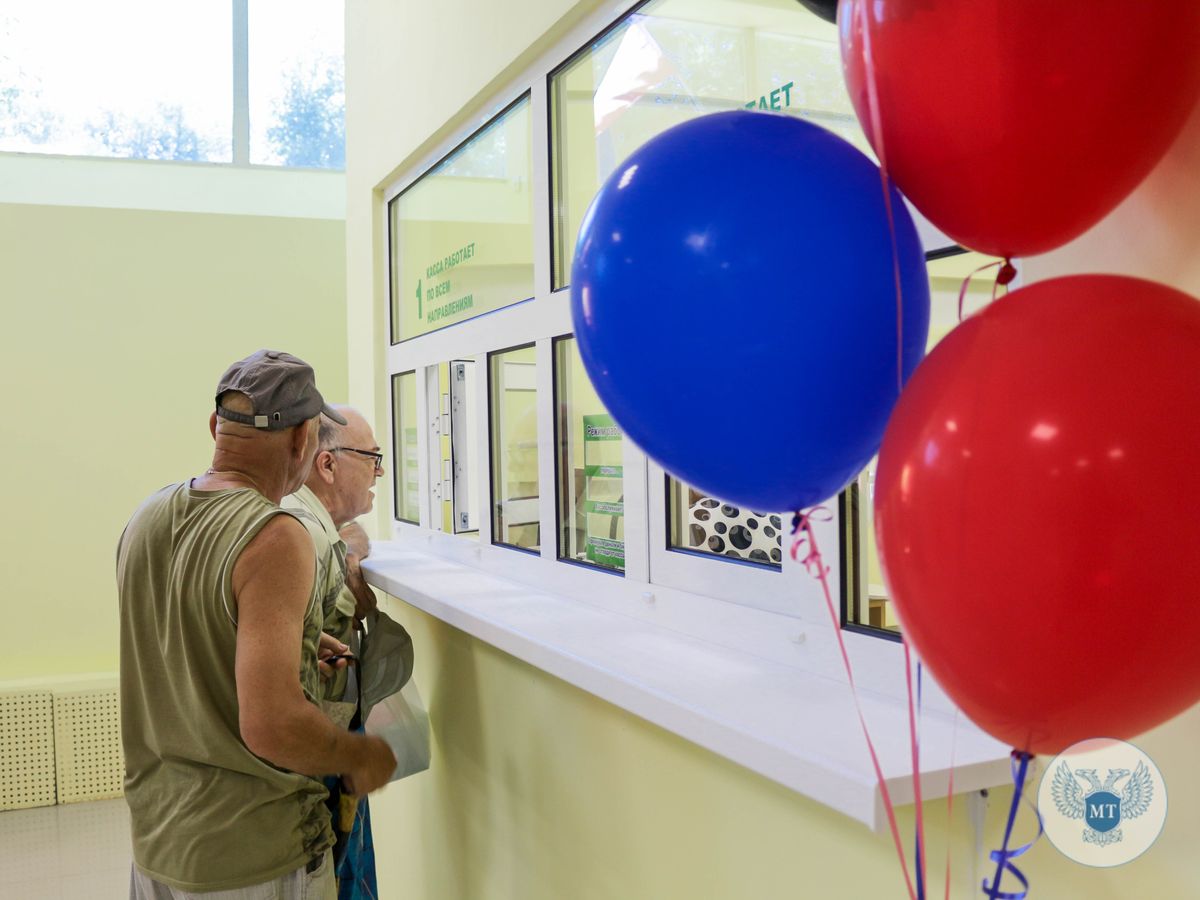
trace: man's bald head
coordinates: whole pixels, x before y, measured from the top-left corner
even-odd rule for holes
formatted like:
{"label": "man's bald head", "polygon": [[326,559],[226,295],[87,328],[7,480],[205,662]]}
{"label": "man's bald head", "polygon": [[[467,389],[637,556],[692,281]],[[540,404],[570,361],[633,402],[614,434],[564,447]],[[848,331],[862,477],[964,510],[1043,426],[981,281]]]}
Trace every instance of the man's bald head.
{"label": "man's bald head", "polygon": [[321,416],[317,457],[306,483],[322,502],[338,527],[371,510],[373,503],[372,489],[383,468],[377,465],[374,455],[380,451],[371,426],[358,410],[346,405],[337,405],[332,408],[346,420],[346,425],[340,425],[325,416]]}

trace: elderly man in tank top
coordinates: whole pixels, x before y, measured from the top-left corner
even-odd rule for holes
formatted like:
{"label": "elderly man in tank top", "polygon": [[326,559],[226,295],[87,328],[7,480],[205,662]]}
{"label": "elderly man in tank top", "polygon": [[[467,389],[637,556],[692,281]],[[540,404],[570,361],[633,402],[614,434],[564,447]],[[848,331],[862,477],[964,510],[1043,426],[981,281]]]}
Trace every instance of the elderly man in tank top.
{"label": "elderly man in tank top", "polygon": [[131,812],[134,862],[130,898],[248,897],[333,898],[336,894],[330,849],[334,841],[320,775],[338,772],[355,793],[365,794],[385,784],[396,764],[384,741],[336,727],[319,709],[324,612],[317,590],[313,541],[296,514],[280,507],[281,499],[303,485],[317,451],[320,414],[342,424],[343,416],[325,405],[308,364],[288,354],[264,349],[232,365],[219,382],[210,428],[216,443],[212,465],[205,473],[156,492],[136,510],[119,542],[117,568],[121,629],[121,715],[126,767],[125,793]]}
{"label": "elderly man in tank top", "polygon": [[[316,551],[325,615],[325,631],[357,653],[361,618],[374,606],[374,595],[362,580],[358,563],[368,552],[361,529],[351,523],[372,509],[374,483],[383,473],[383,456],[371,427],[359,411],[344,405],[333,408],[345,421],[344,425],[322,416],[317,455],[304,486],[282,502],[285,508],[297,510],[304,518]],[[365,900],[378,896],[368,803],[343,790],[339,778],[326,778],[337,842],[334,855],[340,900]],[[350,670],[339,670],[325,683],[324,706],[333,721],[359,730],[357,687]],[[349,545],[342,535],[343,529],[350,538]]]}

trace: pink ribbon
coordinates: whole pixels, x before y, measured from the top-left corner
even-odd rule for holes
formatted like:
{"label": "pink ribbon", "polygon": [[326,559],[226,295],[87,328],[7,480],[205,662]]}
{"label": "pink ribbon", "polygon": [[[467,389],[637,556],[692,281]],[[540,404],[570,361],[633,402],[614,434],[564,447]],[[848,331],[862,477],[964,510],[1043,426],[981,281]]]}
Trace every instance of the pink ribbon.
{"label": "pink ribbon", "polygon": [[920,897],[924,897],[924,887],[926,883],[926,865],[925,836],[919,758],[919,742],[916,716],[914,706],[914,697],[910,648],[907,640],[901,639],[904,651],[908,705],[915,813],[917,836],[917,858],[914,863],[917,873]]}
{"label": "pink ribbon", "polygon": [[995,301],[1000,286],[1008,286],[1018,273],[1009,258],[1002,261],[998,260],[981,266],[974,270],[965,277],[959,292],[958,303],[958,319],[960,323],[963,318],[965,296],[972,278],[984,271],[994,267],[998,268],[997,276],[993,286],[991,301]]}
{"label": "pink ribbon", "polygon": [[832,521],[832,513],[827,508],[820,506],[794,514],[792,532],[795,538],[790,549],[791,557],[802,564],[808,572],[820,582],[849,683],[856,710],[872,762],[910,900],[916,899],[903,848],[894,807],[861,706],[848,653],[845,646],[840,622],[834,606],[828,582],[829,567],[824,564],[811,523],[815,521]]}

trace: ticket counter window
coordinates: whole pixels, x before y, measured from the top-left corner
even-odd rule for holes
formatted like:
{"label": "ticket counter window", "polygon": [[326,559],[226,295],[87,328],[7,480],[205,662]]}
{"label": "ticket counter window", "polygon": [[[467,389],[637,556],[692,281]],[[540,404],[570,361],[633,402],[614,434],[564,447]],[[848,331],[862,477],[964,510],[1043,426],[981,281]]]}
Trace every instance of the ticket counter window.
{"label": "ticket counter window", "polygon": [[431,528],[478,539],[478,512],[477,493],[472,482],[474,454],[478,445],[474,411],[479,400],[475,361],[469,359],[452,361],[427,368],[427,397],[430,434],[429,448]]}
{"label": "ticket counter window", "polygon": [[779,569],[782,562],[783,544],[782,535],[784,528],[790,526],[790,515],[753,511],[708,495],[668,476],[667,483],[671,549],[703,554]]}
{"label": "ticket counter window", "polygon": [[601,403],[586,374],[574,337],[558,338],[554,343],[556,436],[555,444],[558,497],[558,555],[560,559],[619,572],[625,569],[623,432]]}
{"label": "ticket counter window", "polygon": [[[877,462],[876,457],[838,499],[844,552],[843,617],[847,626],[895,635],[900,634],[900,625],[884,576],[876,543],[873,519]],[[931,316],[927,353],[959,323],[958,301],[964,279],[981,267],[998,261],[977,253],[953,250],[936,254],[927,263],[931,292]],[[995,272],[992,268],[972,279],[964,295],[964,316],[974,312],[991,300]]]}
{"label": "ticket counter window", "polygon": [[491,491],[493,543],[536,552],[540,549],[539,491],[538,480],[539,465],[535,347],[531,345],[491,354],[489,358],[489,423],[491,446]]}
{"label": "ticket counter window", "polygon": [[393,462],[392,469],[396,519],[414,524],[419,524],[419,469],[416,371],[393,375],[392,382],[393,423]]}

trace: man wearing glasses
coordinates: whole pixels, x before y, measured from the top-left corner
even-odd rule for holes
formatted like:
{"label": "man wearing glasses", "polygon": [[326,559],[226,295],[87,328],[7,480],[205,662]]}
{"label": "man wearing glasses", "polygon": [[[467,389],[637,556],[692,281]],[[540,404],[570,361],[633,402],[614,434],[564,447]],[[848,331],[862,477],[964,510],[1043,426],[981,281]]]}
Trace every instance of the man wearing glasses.
{"label": "man wearing glasses", "polygon": [[[345,420],[344,425],[322,415],[318,438],[318,451],[305,484],[283,501],[284,508],[298,511],[312,538],[317,557],[318,592],[324,608],[324,630],[356,655],[361,618],[374,608],[374,594],[362,581],[358,563],[367,552],[360,528],[351,523],[372,509],[374,483],[383,473],[383,456],[368,421],[355,409],[336,405],[333,410]],[[348,795],[343,798],[339,780],[332,777],[326,780],[337,841],[335,855],[341,900],[378,896],[367,802]],[[332,720],[343,727],[361,728],[357,717],[357,686],[351,668],[322,669],[327,678],[323,690],[323,706]],[[354,528],[357,532],[349,547],[339,531],[349,535]]]}

